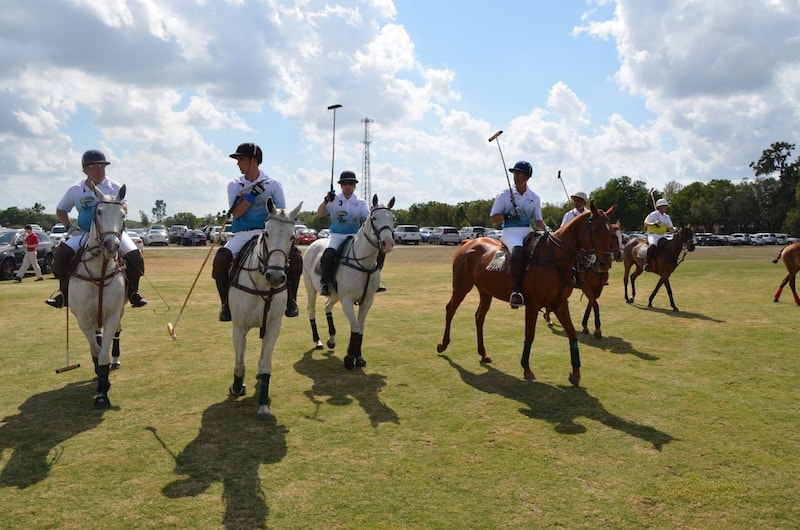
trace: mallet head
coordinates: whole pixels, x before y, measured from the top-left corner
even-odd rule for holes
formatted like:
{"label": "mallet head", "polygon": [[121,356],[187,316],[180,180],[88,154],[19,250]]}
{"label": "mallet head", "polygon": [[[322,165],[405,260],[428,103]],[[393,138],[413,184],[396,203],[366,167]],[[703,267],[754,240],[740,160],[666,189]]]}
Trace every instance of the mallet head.
{"label": "mallet head", "polygon": [[343,106],[340,104],[335,104],[327,107],[328,110],[331,110],[340,108]]}
{"label": "mallet head", "polygon": [[491,136],[488,140],[490,142],[494,141],[496,138],[500,136],[503,132],[502,129]]}
{"label": "mallet head", "polygon": [[64,367],[54,370],[58,374],[68,371],[73,370],[80,367],[80,366],[79,362],[78,364],[68,365]]}
{"label": "mallet head", "polygon": [[167,329],[170,335],[173,340],[177,340],[177,338],[175,332],[174,327],[172,323],[167,323]]}

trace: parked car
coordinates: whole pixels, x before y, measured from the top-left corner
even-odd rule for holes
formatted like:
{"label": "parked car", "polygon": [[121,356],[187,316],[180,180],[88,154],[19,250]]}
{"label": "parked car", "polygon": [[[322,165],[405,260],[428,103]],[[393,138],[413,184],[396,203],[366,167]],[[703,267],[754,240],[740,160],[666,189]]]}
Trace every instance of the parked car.
{"label": "parked car", "polygon": [[750,244],[750,238],[748,234],[742,233],[732,233],[731,236],[731,245],[746,245]]}
{"label": "parked car", "polygon": [[144,244],[142,239],[139,233],[131,229],[126,230],[126,232],[141,253],[144,249]]}
{"label": "parked car", "polygon": [[169,243],[169,237],[166,228],[162,225],[151,225],[142,241],[148,246],[159,245],[167,246]]}
{"label": "parked car", "polygon": [[49,234],[51,240],[55,247],[69,237],[67,229],[63,224],[59,223],[53,226]]}
{"label": "parked car", "polygon": [[432,228],[430,227],[420,227],[419,231],[420,233],[422,243],[423,242],[429,242],[429,237],[432,230]]}
{"label": "parked car", "polygon": [[[24,238],[26,232],[22,229],[10,229],[2,228],[0,232],[0,280],[11,280],[22,263],[25,253]],[[48,234],[40,229],[34,229],[34,233],[39,237],[39,245],[37,251],[37,259],[43,274],[48,274],[52,272],[53,252],[54,246]]]}
{"label": "parked car", "polygon": [[315,230],[306,228],[297,231],[295,237],[295,243],[301,245],[308,245],[312,243],[318,239],[317,235]]}
{"label": "parked car", "polygon": [[500,240],[502,235],[502,230],[494,229],[493,230],[489,230],[484,236],[493,239]]}
{"label": "parked car", "polygon": [[786,245],[787,243],[788,235],[786,234],[780,233],[776,233],[775,236],[776,240],[776,244],[781,245]]}
{"label": "parked car", "polygon": [[318,239],[327,238],[331,237],[330,236],[330,230],[326,228],[327,229],[321,229],[318,233],[317,235]]}
{"label": "parked car", "polygon": [[761,234],[755,233],[757,234],[750,234],[749,238],[750,240],[750,244],[756,246],[762,246],[766,244],[766,243]]}
{"label": "parked car", "polygon": [[218,225],[211,225],[207,227],[205,232],[206,238],[208,242],[212,242],[216,241],[217,236],[222,228],[222,226]]}
{"label": "parked car", "polygon": [[419,227],[415,225],[398,225],[394,231],[394,235],[395,243],[402,244],[412,244],[419,245],[421,238]]}
{"label": "parked car", "polygon": [[429,237],[429,244],[445,245],[449,244],[458,245],[462,242],[457,228],[453,227],[445,226],[441,226],[433,229]]}
{"label": "parked car", "polygon": [[760,237],[764,242],[764,244],[769,245],[773,245],[777,244],[776,234],[774,233],[757,233],[756,236]]}
{"label": "parked car", "polygon": [[169,229],[168,233],[169,239],[169,243],[182,244],[183,233],[190,228],[186,225],[172,225]]}
{"label": "parked car", "polygon": [[230,223],[226,223],[223,228],[219,243],[223,246],[229,239],[233,238],[234,234],[232,230],[232,227]]}
{"label": "parked car", "polygon": [[459,232],[462,241],[469,239],[472,239],[485,236],[485,235],[488,230],[486,227],[480,226],[464,226]]}
{"label": "parked car", "polygon": [[205,246],[207,241],[206,235],[204,234],[203,230],[199,229],[188,229],[183,232],[181,238],[180,244],[183,246]]}

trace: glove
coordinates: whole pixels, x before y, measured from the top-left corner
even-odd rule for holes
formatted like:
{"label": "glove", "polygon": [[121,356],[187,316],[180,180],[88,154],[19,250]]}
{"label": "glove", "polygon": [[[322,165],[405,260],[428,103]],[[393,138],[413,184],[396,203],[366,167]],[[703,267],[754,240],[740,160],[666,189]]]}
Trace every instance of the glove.
{"label": "glove", "polygon": [[513,207],[511,213],[507,214],[504,215],[504,219],[508,220],[512,219],[517,220],[521,217],[522,212],[520,208],[518,207]]}
{"label": "glove", "polygon": [[660,228],[661,224],[661,222],[660,221],[656,221],[654,224],[654,225],[656,228]]}
{"label": "glove", "polygon": [[333,191],[329,191],[326,195],[324,200],[327,202],[333,202],[335,198],[335,192]]}
{"label": "glove", "polygon": [[263,180],[262,180],[256,183],[251,189],[251,193],[256,196],[259,195],[265,191],[265,184]]}

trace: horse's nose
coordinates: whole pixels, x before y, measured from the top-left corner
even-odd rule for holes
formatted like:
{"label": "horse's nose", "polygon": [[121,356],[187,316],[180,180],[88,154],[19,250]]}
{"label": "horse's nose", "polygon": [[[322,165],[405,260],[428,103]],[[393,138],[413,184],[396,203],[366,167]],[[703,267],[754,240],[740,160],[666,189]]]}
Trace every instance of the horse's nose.
{"label": "horse's nose", "polygon": [[284,283],[287,277],[285,273],[281,271],[268,271],[265,276],[269,284],[274,287],[278,286]]}
{"label": "horse's nose", "polygon": [[383,241],[383,251],[387,253],[392,251],[394,246],[394,241],[393,237],[391,238]]}

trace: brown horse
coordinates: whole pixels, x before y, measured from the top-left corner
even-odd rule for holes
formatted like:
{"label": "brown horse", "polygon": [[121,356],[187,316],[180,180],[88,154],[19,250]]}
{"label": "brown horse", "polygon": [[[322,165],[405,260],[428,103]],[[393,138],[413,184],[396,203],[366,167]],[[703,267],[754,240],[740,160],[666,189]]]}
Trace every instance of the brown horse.
{"label": "brown horse", "polygon": [[[610,251],[612,235],[611,224],[608,217],[617,206],[612,206],[607,214],[597,209],[592,200],[589,211],[584,212],[567,225],[534,241],[529,237],[524,248],[528,259],[522,289],[525,301],[525,338],[521,362],[525,379],[535,379],[529,360],[540,308],[549,308],[554,311],[569,339],[572,369],[569,379],[574,386],[578,386],[580,379],[580,358],[576,332],[571,320],[567,299],[572,289],[573,279],[573,267],[583,270],[594,265],[600,270],[606,270],[611,266],[612,256]],[[508,270],[508,260],[500,267],[491,266],[496,254],[504,248],[500,242],[489,238],[478,238],[464,243],[455,254],[453,262],[453,292],[446,308],[446,322],[443,338],[436,348],[440,354],[449,346],[451,322],[459,305],[475,285],[479,289],[480,301],[475,316],[479,354],[483,363],[491,363],[491,359],[486,353],[483,337],[483,325],[493,297],[505,301],[509,300],[511,280]]]}
{"label": "brown horse", "polygon": [[[593,310],[595,327],[594,336],[598,339],[602,338],[601,324],[598,300],[609,277],[608,271],[599,271],[593,266],[583,272],[576,274],[576,283],[588,300],[582,322],[582,333],[589,334],[588,322],[590,316]],[[614,261],[622,261],[622,226],[617,222],[611,225],[613,233],[611,249]],[[550,315],[550,311],[546,309],[544,313],[544,318],[549,327],[553,327]]]}
{"label": "brown horse", "polygon": [[795,242],[784,247],[773,261],[775,263],[782,259],[785,266],[788,272],[787,276],[783,280],[774,295],[774,302],[778,302],[783,289],[787,283],[789,284],[796,304],[800,306],[800,298],[797,293],[796,288],[796,275],[800,267],[800,242]]}
{"label": "brown horse", "polygon": [[[662,238],[655,258],[653,258],[647,270],[659,275],[659,280],[648,300],[648,307],[652,307],[652,301],[663,284],[666,288],[672,309],[678,311],[673,298],[669,277],[683,259],[681,253],[694,251],[693,232],[689,226],[684,226],[676,231],[673,238],[669,240]],[[632,304],[636,295],[635,286],[635,279],[643,272],[648,244],[646,238],[638,237],[628,241],[623,250],[625,299],[627,303]],[[630,276],[632,292],[628,299],[628,287],[629,269],[635,265],[636,269]]]}

